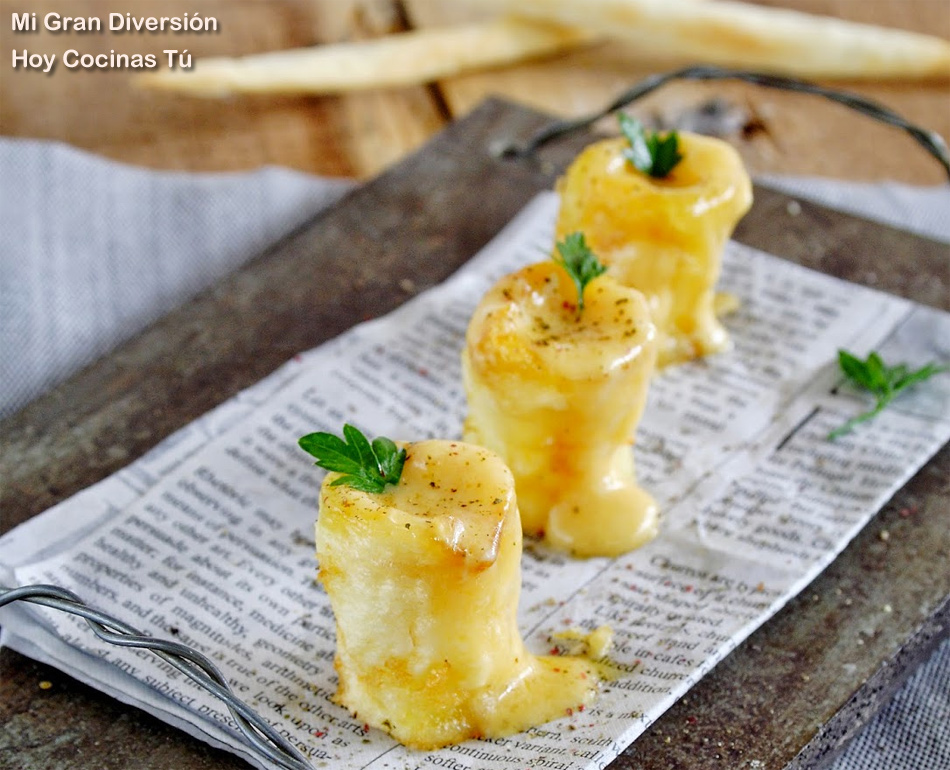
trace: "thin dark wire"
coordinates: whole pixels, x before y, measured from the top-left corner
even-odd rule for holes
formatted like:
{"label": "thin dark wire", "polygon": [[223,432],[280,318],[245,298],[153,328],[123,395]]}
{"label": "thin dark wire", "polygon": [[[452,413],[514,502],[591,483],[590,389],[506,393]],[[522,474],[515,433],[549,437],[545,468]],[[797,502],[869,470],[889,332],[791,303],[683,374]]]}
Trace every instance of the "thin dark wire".
{"label": "thin dark wire", "polygon": [[0,607],[19,600],[56,609],[84,618],[99,638],[116,646],[147,649],[224,702],[251,748],[265,758],[288,770],[313,770],[305,757],[256,712],[234,695],[224,677],[208,658],[181,643],[147,636],[121,620],[86,605],[75,593],[54,585],[39,584],[13,588],[0,586]]}
{"label": "thin dark wire", "polygon": [[666,84],[677,79],[702,81],[727,79],[743,81],[766,87],[821,96],[874,119],[902,129],[939,161],[950,179],[950,156],[945,142],[939,134],[916,126],[886,107],[853,93],[831,89],[798,79],[768,74],[706,66],[695,66],[649,77],[629,89],[600,111],[574,119],[555,121],[541,129],[523,145],[509,145],[499,152],[504,157],[523,157],[533,155],[539,147],[556,138],[591,125],[597,121],[651,93]]}

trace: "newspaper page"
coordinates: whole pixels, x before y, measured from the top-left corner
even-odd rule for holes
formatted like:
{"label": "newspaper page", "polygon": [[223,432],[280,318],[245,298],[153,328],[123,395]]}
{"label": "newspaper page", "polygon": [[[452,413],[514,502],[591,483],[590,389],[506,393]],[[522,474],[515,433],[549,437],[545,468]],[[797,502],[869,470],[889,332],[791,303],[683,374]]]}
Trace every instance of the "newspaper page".
{"label": "newspaper page", "polygon": [[[950,438],[950,377],[940,376],[903,395],[874,421],[831,443],[828,432],[867,407],[867,396],[848,387],[836,366],[839,347],[914,365],[950,360],[950,315],[820,274],[733,242],[726,248],[721,288],[738,296],[741,308],[725,319],[735,346],[730,352],[664,370],[655,377],[634,450],[640,484],[655,496],[663,513],[657,540],[620,558],[572,559],[526,539],[519,624],[530,650],[571,652],[559,632],[608,626],[615,632],[608,665],[618,674],[605,683],[593,706],[508,738],[467,742],[437,751],[408,751],[334,703],[334,622],[327,598],[316,580],[313,529],[322,474],[296,444],[300,435],[352,423],[368,434],[404,439],[458,438],[466,409],[459,358],[469,317],[485,290],[500,276],[549,253],[558,201],[551,192],[540,196],[458,274],[383,318],[365,323],[294,361],[178,433],[132,465],[18,528],[0,540],[0,575],[6,584],[55,583],[150,634],[182,641],[213,658],[240,697],[263,714],[317,767],[382,768],[603,768],[734,647],[813,579],[899,487]],[[13,605],[2,610],[3,642],[263,767],[270,766],[247,748],[222,704],[144,651],[105,647],[80,619],[35,607]]]}

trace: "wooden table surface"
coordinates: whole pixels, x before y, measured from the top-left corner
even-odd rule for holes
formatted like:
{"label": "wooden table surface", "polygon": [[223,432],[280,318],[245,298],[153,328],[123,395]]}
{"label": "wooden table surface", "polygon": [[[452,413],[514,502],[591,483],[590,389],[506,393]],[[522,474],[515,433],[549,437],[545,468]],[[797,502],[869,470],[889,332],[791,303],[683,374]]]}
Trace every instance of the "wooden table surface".
{"label": "wooden table surface", "polygon": [[[318,174],[369,179],[413,150],[457,117],[466,114],[490,94],[498,94],[553,114],[580,115],[600,107],[621,90],[650,73],[669,69],[687,62],[646,60],[620,44],[604,44],[553,59],[418,87],[331,97],[249,97],[209,101],[133,89],[127,72],[74,72],[61,69],[53,76],[10,69],[10,49],[27,47],[31,53],[104,52],[148,53],[187,46],[194,57],[246,54],[334,41],[364,39],[396,31],[470,19],[472,13],[447,0],[125,0],[124,7],[113,0],[15,0],[0,1],[0,135],[59,140],[115,160],[154,168],[199,171],[232,171],[274,164]],[[938,164],[898,132],[815,98],[732,84],[673,84],[640,104],[637,113],[672,121],[716,96],[724,98],[746,119],[730,137],[753,173],[817,174],[836,178],[934,184],[946,181]],[[108,700],[76,683],[67,689],[70,702],[55,713],[75,714],[81,700],[84,723],[71,723],[69,740],[32,753],[49,767],[72,767],[76,744],[96,757],[100,735],[111,748],[108,767],[132,767],[133,748],[109,737],[150,731],[149,749],[158,757],[186,752],[191,767],[239,767],[242,763],[196,744],[182,749],[179,734],[117,704],[110,712]],[[214,15],[222,25],[219,34],[203,36],[141,35],[13,34],[9,11],[104,17],[110,12],[130,10],[139,15]],[[763,0],[762,4],[783,6],[950,37],[949,0]],[[887,83],[835,83],[879,102],[950,139],[950,78],[943,81]],[[29,683],[53,676],[49,668],[5,653],[6,674],[16,671],[25,713],[34,708]],[[713,704],[716,690],[711,686],[696,691],[688,708],[701,709],[705,692]],[[802,599],[795,612],[825,612],[825,605]],[[867,532],[859,555],[879,547],[875,532]],[[0,767],[21,767],[16,757],[5,755],[0,745]],[[664,737],[658,732],[640,750],[660,747]],[[891,527],[900,525],[895,508],[885,512]],[[775,630],[768,633],[793,635],[795,624]],[[689,751],[701,753],[704,747],[690,743]]]}
{"label": "wooden table surface", "polygon": [[[215,16],[221,26],[217,35],[14,33],[7,14],[0,15],[0,135],[57,139],[119,161],[156,168],[201,171],[237,170],[275,164],[330,176],[371,177],[422,143],[454,118],[467,113],[491,93],[552,113],[572,116],[594,110],[641,77],[688,62],[645,58],[629,46],[610,42],[544,61],[451,79],[433,85],[328,97],[245,97],[211,101],[133,89],[129,71],[83,71],[60,68],[52,75],[10,68],[10,50],[26,47],[32,53],[62,53],[72,47],[83,53],[154,53],[187,47],[197,63],[206,56],[236,55],[374,37],[396,31],[441,25],[479,17],[469,4],[447,0],[127,0],[122,9],[112,0],[16,0],[1,0],[4,11],[107,17],[109,12],[129,10],[141,16],[195,14]],[[743,120],[729,139],[739,147],[751,171],[822,175],[846,179],[939,183],[945,179],[939,166],[904,135],[823,100],[732,83],[669,85],[636,108],[639,115],[674,120],[717,95],[727,100]],[[950,40],[950,4],[945,0],[757,0],[761,3],[934,34]],[[875,83],[843,82],[835,84],[874,99],[920,124],[950,138],[950,76],[944,81]]]}

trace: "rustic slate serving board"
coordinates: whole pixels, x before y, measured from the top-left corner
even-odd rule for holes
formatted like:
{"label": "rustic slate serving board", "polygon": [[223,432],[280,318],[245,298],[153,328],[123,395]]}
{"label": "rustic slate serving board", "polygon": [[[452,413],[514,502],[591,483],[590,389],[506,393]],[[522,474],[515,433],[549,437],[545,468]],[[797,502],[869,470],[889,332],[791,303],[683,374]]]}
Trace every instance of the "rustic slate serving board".
{"label": "rustic slate serving board", "polygon": [[[550,188],[556,175],[591,136],[580,134],[543,150],[537,159],[503,160],[492,155],[500,143],[524,139],[550,118],[512,104],[491,99],[411,156],[281,242],[237,274],[0,425],[0,476],[3,532],[131,462],[164,437],[269,372],[299,351],[313,347],[366,318],[386,313],[408,298],[406,285],[421,289],[445,279],[495,234],[537,191]],[[948,631],[950,620],[950,447],[945,446],[810,587],[722,662],[611,766],[616,770],[743,768],[782,769],[821,768]],[[43,665],[3,649],[0,664],[0,768],[178,768],[188,770],[247,767],[241,760],[210,748]],[[735,234],[738,240],[822,271],[945,309],[950,305],[947,246],[802,202],[798,215],[790,214],[788,197],[759,186],[754,207]]]}

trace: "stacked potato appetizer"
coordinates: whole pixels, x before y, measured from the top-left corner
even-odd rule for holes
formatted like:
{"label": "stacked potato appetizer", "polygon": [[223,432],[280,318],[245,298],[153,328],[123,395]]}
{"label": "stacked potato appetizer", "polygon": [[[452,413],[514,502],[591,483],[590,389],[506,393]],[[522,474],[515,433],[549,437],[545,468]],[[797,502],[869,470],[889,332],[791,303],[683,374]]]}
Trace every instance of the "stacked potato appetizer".
{"label": "stacked potato appetizer", "polygon": [[514,475],[525,533],[542,536],[554,547],[584,556],[617,555],[650,540],[656,533],[656,507],[651,497],[637,486],[630,444],[645,403],[656,356],[656,336],[643,295],[604,274],[592,280],[581,295],[587,299],[581,312],[576,288],[564,268],[552,261],[532,265],[499,281],[482,300],[470,323],[463,358],[463,373],[469,406],[464,435],[466,440],[487,446],[505,458]]}
{"label": "stacked potato appetizer", "polygon": [[336,699],[365,721],[390,733],[406,746],[427,750],[472,738],[505,736],[557,717],[592,700],[598,681],[592,664],[581,658],[534,656],[526,650],[517,626],[517,608],[521,582],[522,531],[511,473],[500,458],[484,448],[465,443],[433,440],[405,446],[405,463],[395,483],[377,492],[338,483],[342,473],[330,473],[322,487],[316,536],[319,576],[331,601],[337,624],[336,666],[340,681]]}
{"label": "stacked potato appetizer", "polygon": [[598,679],[591,663],[579,658],[545,658],[529,654],[516,627],[523,531],[576,556],[614,556],[642,545],[657,534],[657,506],[637,484],[631,448],[655,367],[724,349],[728,337],[714,314],[714,295],[723,245],[751,201],[751,186],[736,153],[722,142],[692,135],[652,136],[628,120],[621,120],[625,138],[594,143],[577,158],[559,184],[562,201],[554,258],[505,276],[483,297],[469,324],[461,363],[469,407],[463,442],[427,441],[401,447],[385,438],[370,442],[352,426],[345,426],[343,439],[321,433],[301,438],[301,445],[331,471],[322,487],[316,537],[320,573],[337,621],[338,702],[410,747],[430,749],[477,737],[500,737],[554,718],[592,699]]}
{"label": "stacked potato appetizer", "polygon": [[737,151],[721,140],[683,132],[677,135],[681,160],[666,174],[658,177],[635,167],[629,158],[630,140],[623,137],[595,142],[579,155],[558,184],[562,204],[556,229],[559,238],[576,231],[583,232],[590,246],[620,283],[639,289],[647,296],[652,316],[660,334],[658,365],[662,366],[724,350],[729,338],[715,315],[715,286],[720,274],[722,249],[741,217],[749,210],[752,200],[751,183]]}

